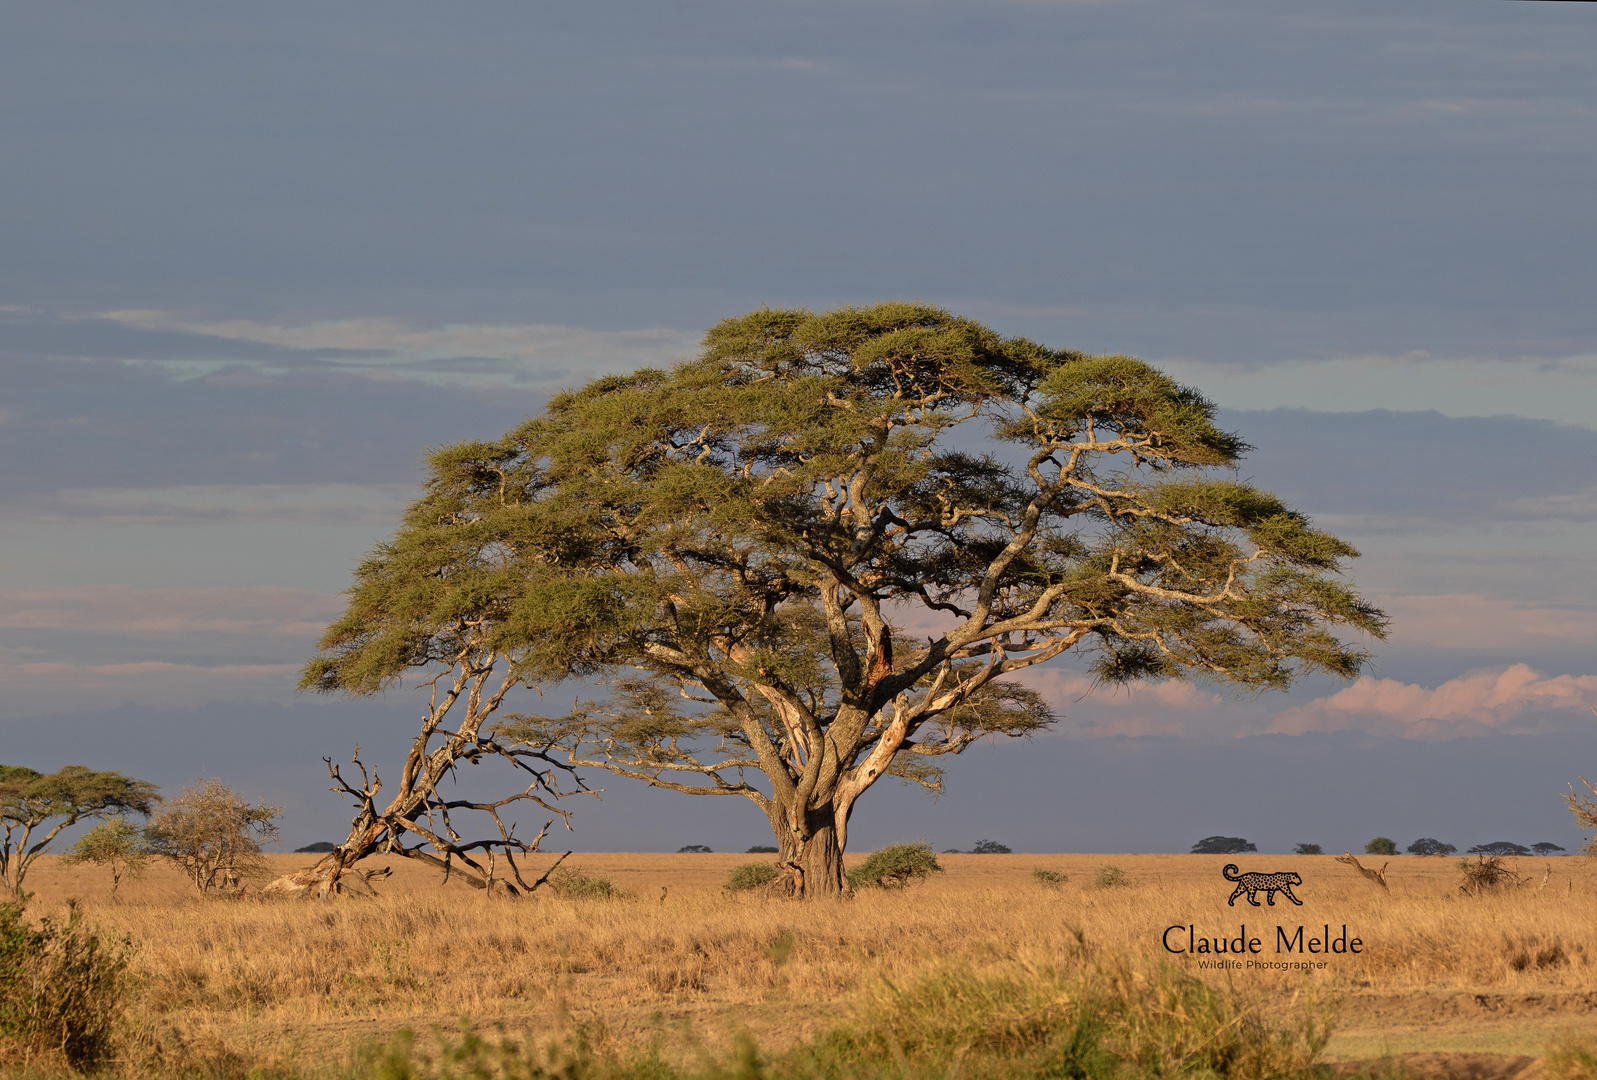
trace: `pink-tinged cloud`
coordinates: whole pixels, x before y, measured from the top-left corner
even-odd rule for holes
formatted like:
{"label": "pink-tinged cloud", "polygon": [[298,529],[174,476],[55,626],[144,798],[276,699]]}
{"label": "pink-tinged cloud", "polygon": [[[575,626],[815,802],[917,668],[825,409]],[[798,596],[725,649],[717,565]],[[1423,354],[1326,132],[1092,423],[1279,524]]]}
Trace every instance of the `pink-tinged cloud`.
{"label": "pink-tinged cloud", "polygon": [[1079,672],[1049,667],[1038,667],[1018,672],[1009,677],[1041,693],[1060,718],[1059,732],[1077,736],[1126,736],[1194,734],[1209,727],[1215,710],[1223,704],[1221,695],[1186,682],[1172,681],[1140,683],[1132,686],[1109,686]]}
{"label": "pink-tinged cloud", "polygon": [[269,634],[303,639],[306,653],[344,603],[338,595],[285,587],[179,587],[144,589],[112,584],[91,584],[44,589],[0,591],[0,628],[89,631],[129,634]]}
{"label": "pink-tinged cloud", "polygon": [[1422,739],[1537,729],[1535,714],[1554,712],[1585,712],[1597,703],[1597,675],[1546,675],[1521,662],[1504,669],[1477,670],[1433,688],[1386,679],[1362,678],[1339,693],[1279,712],[1268,731],[1297,735],[1312,731],[1358,729]]}

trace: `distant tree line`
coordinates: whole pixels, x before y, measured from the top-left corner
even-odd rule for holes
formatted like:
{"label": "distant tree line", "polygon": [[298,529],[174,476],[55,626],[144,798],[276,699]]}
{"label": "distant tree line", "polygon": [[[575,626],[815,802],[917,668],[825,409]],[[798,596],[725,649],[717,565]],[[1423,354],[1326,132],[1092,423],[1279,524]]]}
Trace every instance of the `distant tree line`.
{"label": "distant tree line", "polygon": [[[1515,855],[1520,856],[1546,856],[1565,851],[1564,847],[1548,842],[1541,842],[1528,847],[1508,841],[1498,841],[1471,847],[1466,853],[1491,856]],[[1244,854],[1258,851],[1256,845],[1243,838],[1216,835],[1207,837],[1192,845],[1190,852],[1196,854]],[[1408,845],[1406,853],[1423,856],[1456,854],[1458,848],[1433,838],[1423,837]],[[1389,837],[1378,836],[1365,843],[1364,853],[1374,855],[1396,855],[1400,852],[1397,843]],[[1324,853],[1321,845],[1313,843],[1297,843],[1292,853],[1300,855],[1319,855]]]}

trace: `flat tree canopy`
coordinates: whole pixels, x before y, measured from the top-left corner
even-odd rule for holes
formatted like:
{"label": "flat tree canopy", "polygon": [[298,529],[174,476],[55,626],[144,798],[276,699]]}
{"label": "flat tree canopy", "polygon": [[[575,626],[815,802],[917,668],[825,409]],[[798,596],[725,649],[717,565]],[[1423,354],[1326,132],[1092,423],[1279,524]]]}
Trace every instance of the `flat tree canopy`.
{"label": "flat tree canopy", "polygon": [[1424,856],[1439,855],[1451,855],[1457,852],[1456,846],[1442,842],[1433,838],[1419,838],[1407,847],[1407,853]]}
{"label": "flat tree canopy", "polygon": [[0,764],[0,826],[4,832],[0,845],[0,880],[13,895],[21,896],[25,877],[34,860],[46,852],[62,831],[85,819],[102,819],[130,812],[148,816],[159,801],[156,785],[112,771],[97,772],[81,765],[68,765],[48,775],[27,767]]}
{"label": "flat tree canopy", "polygon": [[409,674],[444,671],[471,647],[517,684],[546,687],[573,677],[608,683],[610,693],[562,715],[514,715],[497,727],[502,740],[688,793],[741,795],[766,813],[787,868],[805,896],[839,894],[848,821],[858,798],[887,774],[937,788],[943,759],[987,735],[1030,735],[1055,721],[1038,694],[1004,677],[1073,651],[1105,682],[1186,677],[1251,688],[1283,688],[1307,670],[1354,677],[1367,653],[1335,636],[1338,626],[1381,637],[1385,618],[1338,577],[1354,549],[1231,472],[1247,445],[1215,425],[1212,403],[1138,359],[1047,348],[920,303],[891,303],[821,312],[761,309],[711,328],[699,356],[674,368],[607,377],[553,398],[543,412],[496,441],[459,443],[433,452],[426,488],[398,532],[358,568],[347,613],[329,629],[303,680],[313,690],[375,693]]}
{"label": "flat tree canopy", "polygon": [[1257,852],[1256,845],[1241,837],[1229,837],[1216,835],[1207,837],[1195,843],[1190,849],[1190,853],[1205,854],[1239,854]]}

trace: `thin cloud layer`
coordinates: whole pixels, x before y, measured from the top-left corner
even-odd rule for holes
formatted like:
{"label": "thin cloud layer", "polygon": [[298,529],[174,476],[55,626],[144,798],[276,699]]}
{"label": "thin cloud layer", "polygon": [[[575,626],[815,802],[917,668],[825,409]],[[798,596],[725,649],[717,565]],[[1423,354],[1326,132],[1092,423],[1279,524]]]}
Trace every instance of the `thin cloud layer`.
{"label": "thin cloud layer", "polygon": [[1417,645],[1443,649],[1501,649],[1508,643],[1526,647],[1567,646],[1597,643],[1597,612],[1587,609],[1551,605],[1479,594],[1444,594],[1436,595],[1375,596],[1376,603],[1392,617],[1391,641],[1395,645]]}
{"label": "thin cloud layer", "polygon": [[97,664],[33,659],[12,649],[0,648],[0,691],[4,691],[4,718],[66,711],[103,709],[130,702],[157,707],[191,707],[210,701],[291,701],[301,666],[296,663],[259,664],[239,663],[206,665],[168,661],[143,661]]}
{"label": "thin cloud layer", "polygon": [[601,330],[559,325],[456,324],[421,328],[393,318],[354,318],[289,325],[250,320],[192,321],[172,312],[141,310],[103,313],[101,319],[145,331],[186,333],[209,339],[280,348],[301,355],[345,354],[352,358],[382,358],[352,367],[379,367],[398,375],[438,375],[469,383],[491,376],[503,381],[544,383],[582,373],[587,377],[646,366],[666,366],[696,350],[698,333],[669,328]]}
{"label": "thin cloud layer", "polygon": [[[1287,734],[1354,729],[1418,739],[1448,738],[1499,732],[1529,732],[1567,724],[1597,704],[1597,675],[1548,676],[1521,662],[1503,669],[1474,671],[1431,688],[1390,679],[1360,678],[1354,685],[1327,697],[1279,712],[1268,731]],[[1563,714],[1555,724],[1538,714]]]}
{"label": "thin cloud layer", "polygon": [[139,588],[117,584],[86,584],[47,589],[0,590],[0,628],[87,631],[118,634],[263,634],[288,636],[307,642],[315,640],[344,605],[341,597],[309,590],[269,586]]}

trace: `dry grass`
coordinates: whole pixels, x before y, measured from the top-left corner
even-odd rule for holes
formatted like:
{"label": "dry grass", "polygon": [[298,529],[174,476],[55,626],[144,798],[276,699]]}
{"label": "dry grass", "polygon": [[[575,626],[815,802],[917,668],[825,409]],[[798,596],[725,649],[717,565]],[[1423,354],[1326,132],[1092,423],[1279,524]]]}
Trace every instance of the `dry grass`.
{"label": "dry grass", "polygon": [[[1195,972],[1192,961],[1167,955],[1158,943],[1166,926],[1180,923],[1216,935],[1246,923],[1271,960],[1274,926],[1344,924],[1366,947],[1315,972],[1237,972],[1231,978],[1283,1006],[1303,992],[1344,998],[1347,1047],[1379,1030],[1373,1049],[1409,1049],[1401,1040],[1450,1030],[1531,1032],[1537,1040],[1572,1023],[1590,1027],[1597,974],[1597,865],[1586,859],[1524,860],[1531,887],[1497,896],[1462,897],[1454,859],[1394,858],[1386,895],[1326,856],[942,855],[947,873],[900,892],[866,891],[849,903],[812,905],[722,892],[721,883],[747,855],[573,855],[567,865],[614,880],[625,896],[610,900],[491,900],[461,885],[441,886],[436,873],[400,860],[378,898],[331,903],[203,900],[175,874],[160,868],[108,899],[109,879],[96,869],[44,861],[29,879],[37,915],[79,896],[89,923],[140,943],[133,965],[144,982],[144,1020],[176,1037],[274,1057],[386,1036],[402,1026],[424,1028],[464,1015],[538,1030],[565,1014],[602,1023],[622,1041],[661,1036],[721,1044],[736,1030],[750,1031],[766,1046],[784,1046],[847,1015],[847,1002],[886,978],[897,983],[931,967],[956,963],[980,975],[1062,964],[1095,953],[1146,967],[1170,959]],[[1301,909],[1279,896],[1275,907],[1227,906],[1226,861],[1302,874]],[[1124,871],[1130,887],[1095,888],[1098,869],[1110,862]],[[1063,886],[1043,888],[1032,876],[1036,868],[1069,875]],[[279,870],[307,864],[306,856],[272,856]],[[1542,890],[1543,865],[1554,871]]]}

